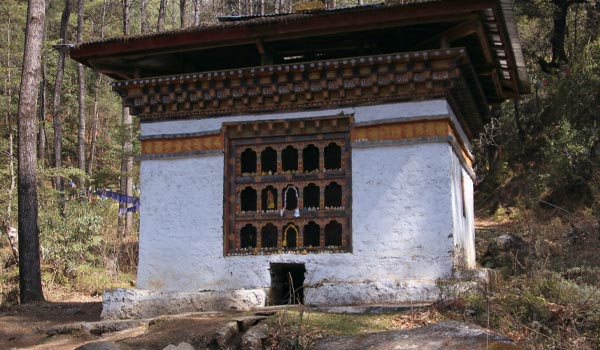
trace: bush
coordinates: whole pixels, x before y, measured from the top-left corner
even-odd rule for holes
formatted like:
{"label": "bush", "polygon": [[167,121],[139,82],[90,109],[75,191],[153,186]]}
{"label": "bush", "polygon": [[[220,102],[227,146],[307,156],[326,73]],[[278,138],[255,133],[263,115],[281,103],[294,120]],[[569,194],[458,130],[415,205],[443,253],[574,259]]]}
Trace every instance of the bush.
{"label": "bush", "polygon": [[77,277],[77,269],[82,265],[99,267],[103,266],[107,237],[105,233],[110,230],[110,224],[106,225],[107,212],[115,209],[114,204],[109,201],[99,201],[93,202],[84,197],[76,197],[66,201],[62,209],[56,196],[51,194],[44,202],[43,207],[39,214],[40,241],[43,269],[47,274],[44,282],[67,285]]}
{"label": "bush", "polygon": [[529,323],[534,322],[544,323],[549,319],[550,313],[543,299],[534,295],[528,291],[526,291],[521,295],[511,294],[499,300],[500,305],[510,314],[514,317],[513,318],[521,323]]}

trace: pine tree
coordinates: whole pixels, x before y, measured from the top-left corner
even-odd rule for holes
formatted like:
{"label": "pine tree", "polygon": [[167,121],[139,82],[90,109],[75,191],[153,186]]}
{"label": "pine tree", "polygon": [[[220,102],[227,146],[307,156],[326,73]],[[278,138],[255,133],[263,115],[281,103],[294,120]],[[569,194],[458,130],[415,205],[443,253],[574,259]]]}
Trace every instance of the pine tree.
{"label": "pine tree", "polygon": [[36,143],[37,123],[36,111],[40,73],[45,17],[45,0],[29,0],[23,61],[18,110],[19,148],[18,182],[19,264],[20,297],[21,303],[27,303],[44,300],[41,281],[38,216],[37,179],[36,169],[37,161]]}

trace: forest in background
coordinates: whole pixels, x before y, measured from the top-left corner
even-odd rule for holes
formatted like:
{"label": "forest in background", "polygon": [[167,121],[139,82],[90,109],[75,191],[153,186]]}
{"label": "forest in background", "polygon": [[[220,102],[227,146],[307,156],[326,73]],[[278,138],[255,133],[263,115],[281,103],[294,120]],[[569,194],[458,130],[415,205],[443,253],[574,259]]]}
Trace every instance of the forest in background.
{"label": "forest in background", "polygon": [[[600,0],[514,0],[514,7],[531,85],[531,93],[492,109],[493,118],[475,143],[476,171],[480,179],[475,192],[479,218],[494,222],[500,229],[479,229],[478,263],[502,271],[506,279],[502,290],[493,296],[478,292],[465,298],[459,316],[495,328],[536,348],[597,348],[600,341],[600,258],[597,254],[600,238]],[[39,129],[37,134],[39,219],[43,285],[47,299],[63,293],[101,294],[105,288],[134,286],[137,251],[137,213],[119,215],[119,203],[93,194],[98,189],[108,189],[130,196],[139,196],[138,166],[133,157],[139,153],[137,120],[122,109],[118,96],[111,91],[110,80],[66,58],[60,44],[213,24],[219,16],[290,12],[292,0],[47,0],[37,119]],[[27,0],[4,0],[0,2],[0,116],[0,288],[0,303],[18,302],[18,267],[13,234],[17,226],[17,114],[27,8]],[[499,230],[512,235],[520,243],[490,251]],[[362,0],[328,0],[327,8],[358,5]]]}

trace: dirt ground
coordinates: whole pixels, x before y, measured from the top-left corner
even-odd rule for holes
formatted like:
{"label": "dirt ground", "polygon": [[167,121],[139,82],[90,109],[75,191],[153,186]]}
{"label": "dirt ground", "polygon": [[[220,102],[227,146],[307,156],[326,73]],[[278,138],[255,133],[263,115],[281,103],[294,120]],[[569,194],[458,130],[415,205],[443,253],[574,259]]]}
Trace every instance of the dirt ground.
{"label": "dirt ground", "polygon": [[[105,332],[101,334],[87,330],[74,330],[48,335],[48,330],[60,325],[88,322],[99,322],[102,309],[100,298],[66,293],[59,290],[52,290],[49,294],[52,300],[37,304],[0,307],[0,350],[24,349],[39,350],[49,349],[56,350],[71,350],[88,343],[102,341],[117,342],[122,350],[136,349],[161,350],[168,345],[183,342],[191,343],[196,349],[217,348],[213,345],[215,335],[220,329],[234,318],[248,315],[238,312],[195,313],[183,316],[158,318],[120,331]],[[386,329],[402,329],[423,326],[434,320],[430,319],[423,324],[414,322],[415,314],[411,313],[395,315]],[[478,221],[480,235],[497,230],[497,224]],[[407,324],[394,324],[407,318],[412,321]],[[480,246],[478,252],[485,251],[485,246]]]}
{"label": "dirt ground", "polygon": [[[99,321],[101,306],[100,302],[60,303],[47,302],[35,305],[15,306],[2,310],[0,314],[0,350],[22,349],[39,350],[72,350],[85,345],[85,349],[154,350],[162,350],[170,344],[176,345],[185,342],[192,345],[196,350],[211,349],[240,349],[242,334],[256,324],[240,327],[242,321],[265,316],[239,312],[202,312],[158,317],[151,320],[137,321],[111,321],[92,323]],[[395,326],[392,330],[373,332],[354,332],[349,336],[326,336],[325,333],[317,336],[316,349],[332,350],[412,348],[425,349],[482,349],[487,348],[517,350],[522,349],[506,338],[477,327],[454,321],[443,321],[439,323],[417,322],[413,321],[407,325]],[[99,334],[88,329],[69,328],[61,325],[68,324],[80,324],[87,321],[87,325],[109,324],[113,326],[122,322],[136,323],[129,328]],[[236,335],[229,332],[232,321],[238,321]],[[411,318],[412,312],[395,314],[393,319],[405,316]],[[310,340],[301,338],[285,337],[289,340]],[[48,330],[60,330],[53,335],[48,335]],[[314,336],[308,329],[305,336]]]}
{"label": "dirt ground", "polygon": [[[46,329],[60,324],[80,322],[85,321],[90,322],[99,321],[102,308],[101,302],[43,302],[43,303],[24,305],[12,306],[0,309],[0,349],[43,349],[36,346],[46,342],[49,340],[45,332]],[[68,348],[72,349],[75,344],[71,344]],[[82,339],[81,344],[86,340]]]}
{"label": "dirt ground", "polygon": [[[108,331],[103,333],[69,326],[55,334],[49,335],[48,331],[64,325],[87,323],[94,325],[99,321],[102,307],[101,302],[44,302],[36,304],[12,306],[0,309],[0,350],[24,349],[37,350],[71,350],[86,344],[100,341],[109,342],[118,342],[121,350],[145,349],[150,350],[156,349],[161,350],[170,344],[189,343],[197,349],[204,349],[212,346],[215,341],[215,335],[232,320],[249,315],[241,312],[209,312],[195,313],[173,316],[164,316],[140,322],[134,326],[120,331]],[[114,326],[111,321],[107,321],[110,327]]]}

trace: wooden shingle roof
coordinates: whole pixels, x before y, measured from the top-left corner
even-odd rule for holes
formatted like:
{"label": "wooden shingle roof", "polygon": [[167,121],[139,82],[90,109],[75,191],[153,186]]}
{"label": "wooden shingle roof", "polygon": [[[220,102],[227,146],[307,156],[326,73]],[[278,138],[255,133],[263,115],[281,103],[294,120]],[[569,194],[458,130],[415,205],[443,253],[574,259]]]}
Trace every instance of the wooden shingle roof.
{"label": "wooden shingle roof", "polygon": [[249,16],[223,18],[221,22],[210,26],[188,28],[166,32],[108,39],[80,44],[72,48],[70,53],[72,58],[119,81],[269,65],[343,58],[348,57],[459,47],[465,48],[488,101],[494,104],[528,91],[528,81],[509,0],[433,0],[417,1],[405,0],[396,5],[386,6],[381,4],[331,10],[256,17]]}

